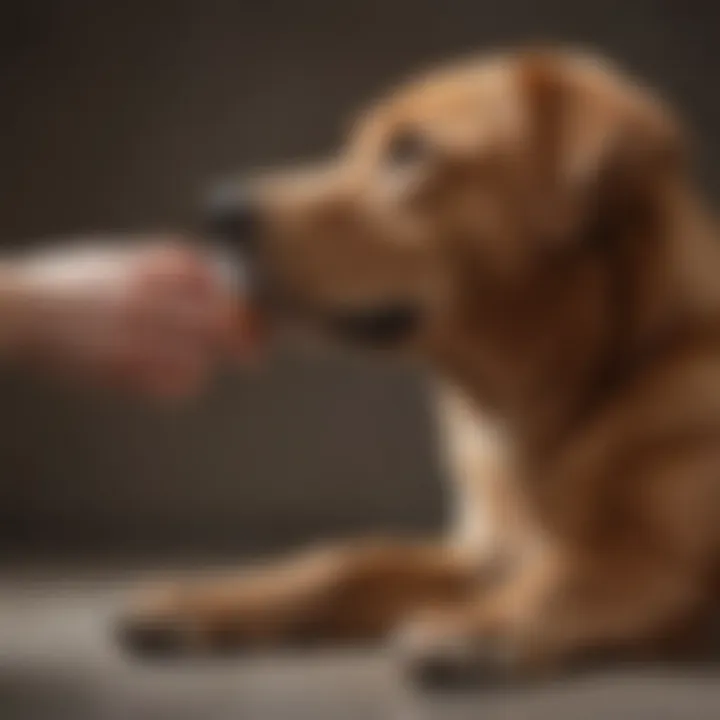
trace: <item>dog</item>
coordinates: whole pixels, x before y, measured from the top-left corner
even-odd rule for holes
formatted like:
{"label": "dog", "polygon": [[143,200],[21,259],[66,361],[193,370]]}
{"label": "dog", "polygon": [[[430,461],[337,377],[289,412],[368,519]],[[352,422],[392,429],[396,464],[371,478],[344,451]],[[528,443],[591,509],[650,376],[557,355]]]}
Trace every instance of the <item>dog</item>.
{"label": "dog", "polygon": [[156,590],[132,605],[122,624],[124,642],[137,651],[193,652],[312,642],[363,641],[389,637],[403,661],[419,677],[515,677],[562,668],[598,653],[648,657],[673,653],[695,641],[718,599],[720,549],[720,261],[712,218],[693,179],[681,122],[653,92],[603,60],[570,51],[547,49],[505,53],[435,69],[391,93],[362,114],[345,149],[326,163],[231,186],[211,210],[214,227],[241,247],[266,315],[311,333],[383,352],[404,354],[423,363],[437,389],[441,436],[454,496],[455,516],[445,537],[423,541],[379,539],[322,547],[227,579]]}

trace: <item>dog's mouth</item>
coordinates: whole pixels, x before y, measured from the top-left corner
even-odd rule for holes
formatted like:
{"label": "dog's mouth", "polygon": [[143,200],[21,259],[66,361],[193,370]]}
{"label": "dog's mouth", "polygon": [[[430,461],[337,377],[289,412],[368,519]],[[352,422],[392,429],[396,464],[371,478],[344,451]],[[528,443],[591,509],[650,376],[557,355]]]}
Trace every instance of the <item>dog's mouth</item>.
{"label": "dog's mouth", "polygon": [[421,322],[421,311],[417,306],[409,302],[390,302],[328,310],[317,315],[321,329],[332,338],[348,344],[382,348],[392,347],[407,341],[418,332]]}
{"label": "dog's mouth", "polygon": [[382,350],[395,348],[409,342],[418,334],[422,324],[423,313],[419,305],[411,302],[391,301],[369,303],[321,303],[304,301],[296,297],[292,298],[285,294],[267,292],[263,298],[261,315],[281,336],[286,328],[293,337],[325,338],[331,342],[355,347]]}
{"label": "dog's mouth", "polygon": [[243,308],[242,316],[253,320],[252,325],[263,329],[262,336],[266,338],[285,325],[304,327],[314,334],[318,332],[332,340],[349,345],[383,349],[396,347],[408,341],[417,334],[422,323],[422,310],[416,302],[398,300],[372,301],[361,303],[335,303],[331,305],[305,302],[287,292],[258,270],[255,264],[236,259],[232,272],[234,283]]}

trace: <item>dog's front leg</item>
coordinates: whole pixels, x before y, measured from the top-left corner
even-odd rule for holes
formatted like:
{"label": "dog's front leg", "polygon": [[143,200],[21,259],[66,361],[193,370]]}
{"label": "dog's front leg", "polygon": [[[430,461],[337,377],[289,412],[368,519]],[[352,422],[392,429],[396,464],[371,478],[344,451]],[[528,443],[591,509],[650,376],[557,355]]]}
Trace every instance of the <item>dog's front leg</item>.
{"label": "dog's front leg", "polygon": [[471,565],[440,543],[371,540],[310,551],[276,564],[271,564],[230,578],[180,585],[142,594],[121,622],[122,640],[135,651],[175,653],[210,652],[226,649],[288,644],[379,639],[393,628],[403,616],[422,607],[439,607],[468,598],[475,580]]}

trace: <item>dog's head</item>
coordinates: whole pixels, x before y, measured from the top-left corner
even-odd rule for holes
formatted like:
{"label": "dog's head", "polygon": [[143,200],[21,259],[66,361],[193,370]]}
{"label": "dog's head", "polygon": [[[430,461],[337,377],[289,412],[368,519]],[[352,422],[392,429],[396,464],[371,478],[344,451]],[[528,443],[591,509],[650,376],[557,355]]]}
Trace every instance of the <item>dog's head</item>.
{"label": "dog's head", "polygon": [[426,76],[390,95],[363,115],[338,156],[317,167],[265,176],[248,185],[226,188],[223,201],[212,208],[212,219],[218,231],[235,242],[258,268],[266,291],[282,308],[345,339],[378,345],[419,344],[458,320],[471,304],[473,333],[505,335],[513,307],[526,319],[544,304],[550,288],[556,296],[563,283],[579,284],[569,268],[585,266],[598,247],[647,221],[680,174],[677,129],[661,105],[636,85],[597,62],[580,56],[536,52],[510,55],[452,67]]}

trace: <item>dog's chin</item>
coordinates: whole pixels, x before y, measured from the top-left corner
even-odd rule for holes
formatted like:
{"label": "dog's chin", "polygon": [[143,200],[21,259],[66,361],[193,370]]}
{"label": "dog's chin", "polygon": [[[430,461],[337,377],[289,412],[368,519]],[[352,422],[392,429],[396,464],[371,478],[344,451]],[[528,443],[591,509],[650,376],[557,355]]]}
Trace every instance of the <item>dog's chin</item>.
{"label": "dog's chin", "polygon": [[394,303],[327,309],[317,316],[320,330],[332,340],[346,345],[382,349],[392,349],[408,344],[418,333],[422,324],[422,310],[412,303]]}

